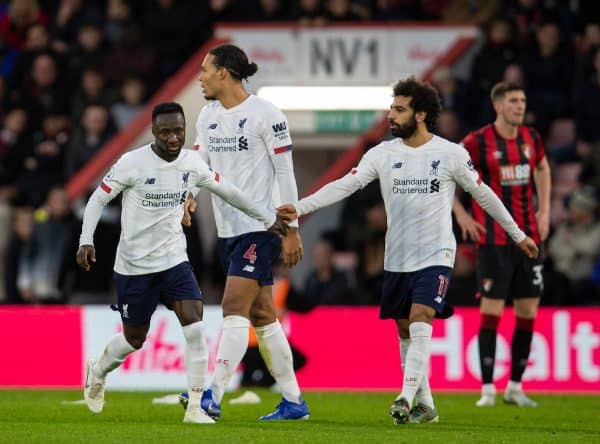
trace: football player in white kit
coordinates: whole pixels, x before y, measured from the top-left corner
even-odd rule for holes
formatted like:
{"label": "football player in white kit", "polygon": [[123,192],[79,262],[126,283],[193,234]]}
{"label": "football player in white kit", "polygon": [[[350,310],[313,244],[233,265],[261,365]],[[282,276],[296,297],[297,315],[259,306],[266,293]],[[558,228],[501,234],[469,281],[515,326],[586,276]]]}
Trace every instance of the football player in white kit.
{"label": "football player in white kit", "polygon": [[[293,367],[292,351],[276,315],[272,293],[273,278],[271,267],[282,256],[285,265],[294,266],[302,256],[302,248],[297,222],[291,225],[287,236],[282,238],[265,230],[263,226],[231,206],[221,198],[213,196],[213,206],[218,233],[218,246],[222,265],[227,275],[222,304],[224,318],[212,385],[202,396],[202,407],[213,417],[219,417],[224,391],[247,349],[250,323],[254,325],[261,354],[269,370],[282,392],[282,400],[273,413],[260,417],[261,420],[307,419],[309,415],[308,407],[302,398]],[[211,49],[203,61],[199,78],[205,97],[210,101],[201,111],[198,118],[195,148],[211,167],[220,171],[248,195],[270,209],[276,209],[273,196],[274,188],[279,194],[281,202],[297,202],[297,191],[292,160],[292,144],[286,116],[272,104],[246,91],[242,81],[257,72],[257,64],[249,62],[246,54],[235,45],[222,45]],[[182,393],[182,404],[186,404],[186,394]]]}
{"label": "football player in white kit", "polygon": [[437,422],[439,417],[435,408],[428,380],[433,317],[448,317],[453,311],[444,301],[455,257],[456,243],[453,235],[451,213],[456,183],[471,194],[488,213],[494,218],[530,258],[538,255],[536,244],[520,230],[502,203],[488,186],[482,183],[465,149],[431,133],[440,110],[439,98],[435,89],[412,78],[397,82],[393,90],[393,101],[388,116],[393,140],[383,142],[369,150],[354,169],[344,177],[326,185],[315,193],[301,200],[297,205],[287,204],[278,208],[278,213],[289,221],[341,200],[378,178],[387,214],[387,226],[384,267],[385,273],[381,304],[380,319],[395,319],[400,340],[400,350],[404,375],[402,391],[391,406],[390,414],[398,425],[408,422]]}
{"label": "football player in white kit", "polygon": [[276,217],[273,209],[252,201],[243,192],[210,169],[202,159],[190,150],[181,150],[185,140],[185,118],[181,106],[176,103],[161,103],[154,108],[152,116],[152,131],[155,138],[154,142],[124,154],[116,163],[92,195],[85,210],[77,262],[86,272],[95,260],[93,236],[104,206],[122,192],[122,231],[116,255],[114,273],[123,330],[110,338],[100,358],[87,361],[84,398],[90,410],[96,414],[103,410],[105,379],[108,373],[118,367],[130,353],[143,346],[149,327],[151,317],[159,301],[175,312],[181,324],[186,342],[185,357],[189,393],[196,401],[185,410],[184,422],[199,423],[215,423],[201,408],[199,404],[208,369],[208,353],[202,320],[203,306],[201,293],[188,261],[185,238],[181,225],[185,199],[192,186],[205,187],[256,219],[261,226],[285,233],[287,227]]}

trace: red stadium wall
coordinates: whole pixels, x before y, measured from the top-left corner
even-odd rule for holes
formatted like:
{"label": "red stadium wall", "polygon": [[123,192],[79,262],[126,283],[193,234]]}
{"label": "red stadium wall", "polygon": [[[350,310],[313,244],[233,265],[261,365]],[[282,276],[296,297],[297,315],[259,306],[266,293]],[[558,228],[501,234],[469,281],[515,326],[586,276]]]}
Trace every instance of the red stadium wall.
{"label": "red stadium wall", "polygon": [[[307,363],[297,374],[303,389],[398,390],[402,381],[397,337],[393,321],[379,321],[377,308],[322,307],[306,315],[290,314],[285,321],[291,344],[307,356]],[[81,387],[84,362],[88,356],[96,356],[110,335],[120,328],[119,316],[105,307],[1,307],[0,312],[0,333],[3,340],[3,352],[0,356],[0,387]],[[542,308],[538,317],[529,364],[524,377],[524,382],[528,390],[550,392],[573,392],[600,393],[600,309]],[[130,356],[127,365],[111,374],[108,380],[109,388],[126,389],[177,389],[185,386],[185,373],[182,365],[184,344],[176,318],[167,310],[159,310],[154,316],[148,341],[143,349]],[[470,308],[458,309],[455,317],[435,323],[430,374],[432,389],[447,391],[479,391],[477,348],[478,310]],[[500,389],[506,384],[510,370],[510,342],[514,320],[511,313],[507,313],[500,325],[496,368],[497,384]],[[220,331],[220,307],[206,307],[205,316],[212,371]]]}

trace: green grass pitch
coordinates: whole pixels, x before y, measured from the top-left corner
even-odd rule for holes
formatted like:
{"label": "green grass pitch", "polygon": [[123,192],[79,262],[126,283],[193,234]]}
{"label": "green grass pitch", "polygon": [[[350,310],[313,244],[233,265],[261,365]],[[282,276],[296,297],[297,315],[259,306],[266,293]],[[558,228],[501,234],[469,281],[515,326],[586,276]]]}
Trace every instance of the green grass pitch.
{"label": "green grass pitch", "polygon": [[182,424],[183,410],[179,405],[152,405],[151,399],[165,393],[131,392],[107,392],[104,412],[95,416],[83,405],[63,405],[61,401],[73,401],[83,398],[80,391],[0,391],[0,442],[5,443],[152,443],[156,442],[173,443],[326,443],[330,444],[345,443],[526,443],[600,443],[600,396],[566,395],[542,395],[532,396],[541,403],[538,408],[530,409],[502,405],[500,395],[495,408],[478,408],[473,405],[477,398],[474,394],[450,394],[436,395],[437,407],[440,413],[440,424],[412,424],[396,426],[388,415],[388,408],[395,397],[395,393],[344,393],[306,392],[304,396],[312,410],[309,421],[259,422],[258,417],[273,410],[281,396],[264,390],[257,390],[263,402],[255,405],[228,405],[227,400],[236,395],[227,394],[223,404],[223,418],[214,425]]}

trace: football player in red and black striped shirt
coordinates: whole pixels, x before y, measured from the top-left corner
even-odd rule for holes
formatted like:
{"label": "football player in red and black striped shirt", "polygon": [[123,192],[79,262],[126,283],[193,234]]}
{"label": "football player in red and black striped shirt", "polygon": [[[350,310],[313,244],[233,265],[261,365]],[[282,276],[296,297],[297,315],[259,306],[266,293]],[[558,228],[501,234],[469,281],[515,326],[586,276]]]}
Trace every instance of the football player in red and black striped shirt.
{"label": "football player in red and black striped shirt", "polygon": [[[543,287],[541,259],[529,259],[507,237],[503,229],[473,201],[472,218],[456,199],[453,209],[464,238],[468,235],[480,245],[477,271],[478,287],[481,298],[481,324],[479,332],[480,361],[482,376],[482,396],[477,406],[490,406],[495,404],[495,389],[493,381],[497,328],[503,311],[505,300],[512,297],[516,321],[511,347],[511,377],[504,394],[505,402],[525,406],[537,406],[536,402],[524,395],[521,385],[521,379],[528,361],[533,331],[533,326]],[[547,238],[549,228],[550,188],[550,170],[539,134],[535,129],[523,125],[526,107],[526,96],[522,87],[514,84],[500,83],[492,87],[491,98],[497,116],[495,122],[467,135],[463,141],[482,180],[490,186],[502,201],[522,230],[539,244]],[[534,183],[537,196],[537,212],[534,206]]]}

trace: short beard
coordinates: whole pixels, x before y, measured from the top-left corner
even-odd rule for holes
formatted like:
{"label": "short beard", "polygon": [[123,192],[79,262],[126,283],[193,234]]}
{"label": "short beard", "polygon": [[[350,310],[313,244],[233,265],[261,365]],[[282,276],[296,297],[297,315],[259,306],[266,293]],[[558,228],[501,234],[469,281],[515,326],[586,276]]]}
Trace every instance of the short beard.
{"label": "short beard", "polygon": [[403,125],[399,125],[394,122],[391,122],[391,132],[392,136],[404,139],[412,137],[415,133],[417,129],[417,122],[413,115],[413,118]]}

